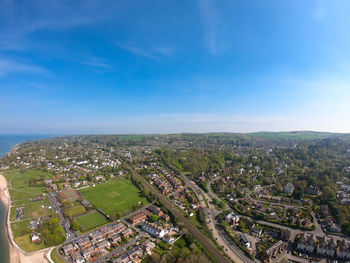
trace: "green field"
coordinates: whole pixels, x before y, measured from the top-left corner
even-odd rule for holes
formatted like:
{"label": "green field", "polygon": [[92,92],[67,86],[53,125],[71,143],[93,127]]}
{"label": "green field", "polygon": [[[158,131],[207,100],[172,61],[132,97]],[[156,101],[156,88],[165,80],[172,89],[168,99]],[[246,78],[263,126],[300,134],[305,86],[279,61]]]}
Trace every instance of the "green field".
{"label": "green field", "polygon": [[31,232],[30,229],[29,224],[30,226],[30,221],[28,220],[23,220],[16,222],[12,222],[11,225],[12,232],[14,237],[15,238],[28,234]]}
{"label": "green field", "polygon": [[37,244],[32,243],[30,238],[30,234],[28,234],[23,236],[14,239],[14,240],[16,243],[18,245],[24,250],[27,252],[31,252],[46,248],[43,242],[37,245]]}
{"label": "green field", "polygon": [[29,186],[29,180],[34,179],[38,179],[42,180],[52,178],[53,176],[52,174],[45,172],[33,170],[29,170],[22,173],[20,170],[11,170],[3,173],[8,183],[10,190],[11,201],[15,201],[16,203],[25,202],[31,197],[33,197],[45,193],[46,189],[44,185],[40,186]]}
{"label": "green field", "polygon": [[108,222],[104,216],[97,212],[93,212],[93,213],[86,214],[75,218],[76,220],[79,224],[82,231],[83,232],[85,232],[91,229],[95,228]]}
{"label": "green field", "polygon": [[85,188],[80,191],[84,198],[86,198],[91,204],[95,204],[99,208],[109,215],[117,212],[122,215],[132,209],[132,206],[138,204],[138,202],[143,202],[141,203],[146,204],[149,202],[142,195],[141,197],[140,191],[134,186],[130,180],[121,179],[101,184],[99,184],[94,187]]}
{"label": "green field", "polygon": [[66,209],[65,212],[66,215],[72,217],[80,215],[86,212],[86,210],[82,205],[78,204],[77,204],[72,207]]}
{"label": "green field", "polygon": [[[30,202],[29,198],[42,195],[46,192],[46,188],[44,185],[44,180],[54,177],[51,173],[33,170],[20,171],[22,170],[12,170],[3,172],[3,173],[8,183],[12,206],[10,212],[11,228],[16,242],[24,251],[30,252],[44,248],[45,244],[36,245],[32,243],[29,236],[30,230],[29,226],[31,218],[35,219],[53,214],[53,209],[48,209],[49,203],[49,199],[47,195],[40,201]],[[20,207],[22,206],[25,208],[24,213],[24,219],[20,221],[15,221],[16,207]],[[30,185],[30,180],[36,180],[36,185]]]}

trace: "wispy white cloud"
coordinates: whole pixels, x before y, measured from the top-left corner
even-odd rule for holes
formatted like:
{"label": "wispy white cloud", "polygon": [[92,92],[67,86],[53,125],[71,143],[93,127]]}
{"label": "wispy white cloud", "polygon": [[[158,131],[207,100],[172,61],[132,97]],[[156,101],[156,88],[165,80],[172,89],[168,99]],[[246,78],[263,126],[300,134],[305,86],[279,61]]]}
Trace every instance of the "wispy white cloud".
{"label": "wispy white cloud", "polygon": [[160,61],[162,57],[167,57],[173,54],[174,54],[175,50],[174,49],[170,47],[154,46],[151,48],[144,48],[134,45],[128,44],[124,44],[116,43],[117,46],[127,51],[136,55],[148,58],[159,62]]}
{"label": "wispy white cloud", "polygon": [[19,73],[24,74],[34,74],[32,73],[39,74],[43,74],[48,72],[47,70],[41,67],[27,64],[9,59],[0,58],[0,77],[3,77],[9,74]]}
{"label": "wispy white cloud", "polygon": [[117,44],[117,46],[123,49],[136,55],[142,56],[144,57],[158,61],[160,60],[154,55],[150,52],[135,46],[131,45],[125,45]]}
{"label": "wispy white cloud", "polygon": [[199,9],[203,24],[204,28],[204,41],[209,51],[212,55],[216,55],[218,50],[217,49],[217,29],[219,22],[219,15],[217,10],[212,0],[197,0],[197,4]]}
{"label": "wispy white cloud", "polygon": [[79,62],[82,64],[89,66],[95,67],[108,69],[112,68],[112,66],[106,62],[106,60],[102,58],[98,58],[94,56],[88,56],[87,58]]}

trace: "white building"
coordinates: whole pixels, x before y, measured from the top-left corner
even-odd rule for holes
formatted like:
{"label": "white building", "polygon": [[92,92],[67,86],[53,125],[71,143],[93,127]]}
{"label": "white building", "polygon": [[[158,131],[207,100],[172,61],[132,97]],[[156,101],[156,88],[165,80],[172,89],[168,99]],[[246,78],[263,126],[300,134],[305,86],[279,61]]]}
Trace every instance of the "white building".
{"label": "white building", "polygon": [[167,232],[163,229],[159,227],[155,224],[145,222],[142,226],[142,230],[155,237],[162,238],[163,238],[166,233]]}

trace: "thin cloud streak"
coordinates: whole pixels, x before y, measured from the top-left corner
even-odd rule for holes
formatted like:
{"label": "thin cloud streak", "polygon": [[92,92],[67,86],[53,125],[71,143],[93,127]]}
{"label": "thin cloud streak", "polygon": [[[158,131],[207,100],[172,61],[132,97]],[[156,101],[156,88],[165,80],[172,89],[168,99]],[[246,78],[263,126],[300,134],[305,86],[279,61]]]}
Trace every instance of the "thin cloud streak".
{"label": "thin cloud streak", "polygon": [[19,73],[24,74],[44,74],[48,72],[47,70],[41,67],[26,64],[9,59],[1,59],[0,57],[0,77],[3,77],[8,75],[11,74]]}
{"label": "thin cloud streak", "polygon": [[202,21],[204,28],[204,41],[209,50],[210,54],[212,55],[216,55],[217,53],[217,28],[219,19],[217,11],[214,6],[214,3],[210,0],[197,0],[197,3],[202,20]]}
{"label": "thin cloud streak", "polygon": [[138,56],[144,57],[147,58],[160,62],[162,56],[163,57],[167,57],[175,53],[174,49],[169,47],[155,46],[154,47],[149,49],[143,48],[133,45],[129,45],[117,43],[115,43],[117,47],[118,47]]}

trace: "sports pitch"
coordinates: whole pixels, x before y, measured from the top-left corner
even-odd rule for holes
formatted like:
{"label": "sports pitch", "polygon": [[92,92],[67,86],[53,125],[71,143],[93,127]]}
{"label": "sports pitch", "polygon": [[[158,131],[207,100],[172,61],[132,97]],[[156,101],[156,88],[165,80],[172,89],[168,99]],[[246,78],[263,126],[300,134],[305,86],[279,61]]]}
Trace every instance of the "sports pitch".
{"label": "sports pitch", "polygon": [[130,180],[121,179],[109,182],[103,184],[99,184],[94,187],[85,188],[80,191],[84,198],[88,200],[90,203],[95,204],[98,208],[102,210],[109,215],[117,212],[122,215],[129,210],[140,201],[144,204],[148,203],[147,199],[146,199],[140,195],[140,191],[134,186]]}
{"label": "sports pitch", "polygon": [[83,232],[85,232],[91,229],[95,228],[108,222],[105,218],[104,216],[97,212],[93,212],[93,213],[86,214],[75,218],[79,224],[82,231]]}

